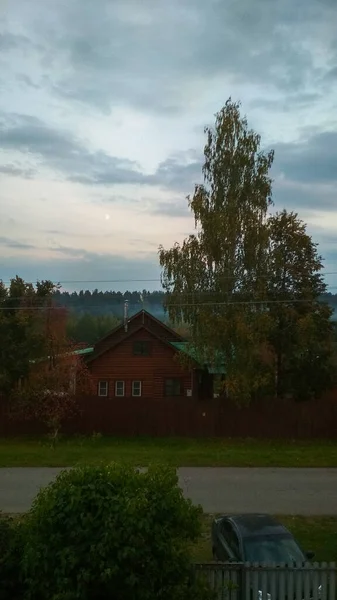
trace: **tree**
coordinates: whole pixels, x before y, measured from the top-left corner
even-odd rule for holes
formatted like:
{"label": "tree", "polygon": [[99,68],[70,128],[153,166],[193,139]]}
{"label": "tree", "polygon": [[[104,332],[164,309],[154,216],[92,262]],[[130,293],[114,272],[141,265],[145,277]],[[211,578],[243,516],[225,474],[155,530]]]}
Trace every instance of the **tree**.
{"label": "tree", "polygon": [[194,600],[210,598],[209,592],[203,596],[200,589],[191,580],[191,545],[201,534],[201,508],[192,505],[191,501],[184,498],[175,470],[165,467],[150,467],[145,473],[124,465],[111,464],[97,467],[81,467],[62,472],[52,484],[40,491],[28,516],[23,568],[27,589],[27,599],[104,600],[110,598],[121,600]]}
{"label": "tree", "polygon": [[49,436],[53,442],[57,441],[62,426],[71,418],[78,415],[80,410],[79,399],[83,394],[90,394],[92,390],[92,382],[90,373],[85,363],[77,352],[79,348],[71,344],[63,348],[63,353],[57,354],[38,361],[31,368],[30,375],[23,385],[11,394],[11,416],[16,419],[35,421],[45,426]]}
{"label": "tree", "polygon": [[121,321],[115,316],[111,314],[95,315],[88,313],[84,313],[79,315],[74,314],[70,314],[67,321],[67,334],[70,340],[71,339],[76,343],[84,343],[88,345],[94,345],[96,342],[110,331],[119,325]]}
{"label": "tree", "polygon": [[328,304],[320,300],[327,287],[322,277],[323,259],[319,256],[317,246],[306,232],[306,225],[299,219],[297,214],[284,210],[268,218],[269,249],[268,254],[268,287],[269,311],[272,325],[269,336],[269,343],[274,352],[276,373],[276,396],[283,396],[288,393],[301,398],[307,398],[318,395],[333,383],[333,325],[331,318],[333,311]]}
{"label": "tree", "polygon": [[240,115],[240,105],[229,99],[222,110],[216,115],[215,128],[206,128],[207,140],[204,151],[203,185],[196,185],[193,197],[188,197],[189,206],[194,214],[196,233],[167,251],[160,245],[159,256],[162,272],[162,283],[167,295],[166,304],[170,320],[174,322],[184,321],[190,328],[193,345],[206,363],[214,360],[215,356],[221,354],[225,369],[227,390],[240,401],[248,401],[252,391],[259,388],[267,375],[261,369],[260,349],[269,326],[269,314],[257,302],[265,297],[268,241],[267,212],[271,203],[272,183],[269,172],[273,162],[273,150],[266,154],[260,150],[260,136],[248,127],[247,120]]}
{"label": "tree", "polygon": [[79,352],[83,346],[74,344],[67,336],[66,328],[67,320],[67,312],[54,306],[49,306],[46,310],[46,317],[44,327],[44,356],[31,362],[29,374],[11,394],[11,413],[14,418],[20,418],[37,421],[45,425],[51,438],[55,441],[63,424],[79,412],[78,399],[82,394],[89,394],[92,390],[92,383],[89,371]]}
{"label": "tree", "polygon": [[51,297],[57,286],[50,281],[44,281],[38,282],[35,288],[31,283],[27,283],[17,276],[12,279],[8,288],[0,280],[0,393],[8,394],[21,378],[27,377],[30,369],[30,360],[42,355],[45,350],[46,338],[45,334],[46,310],[51,301]]}
{"label": "tree", "polygon": [[46,425],[50,433],[56,438],[63,422],[73,414],[77,408],[76,394],[90,391],[90,380],[89,373],[77,353],[79,347],[69,340],[66,333],[67,311],[54,305],[53,296],[58,286],[49,281],[37,282],[35,288],[31,283],[27,283],[22,279],[17,277],[12,279],[8,288],[0,283],[0,392],[10,398],[10,414],[14,418],[36,419]]}

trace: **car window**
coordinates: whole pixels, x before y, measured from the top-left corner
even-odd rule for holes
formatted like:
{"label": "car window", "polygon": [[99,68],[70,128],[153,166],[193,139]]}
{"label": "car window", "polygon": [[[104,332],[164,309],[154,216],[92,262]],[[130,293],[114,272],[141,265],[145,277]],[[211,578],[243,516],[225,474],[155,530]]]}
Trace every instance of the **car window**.
{"label": "car window", "polygon": [[238,559],[240,554],[239,549],[239,541],[237,535],[232,526],[230,523],[225,521],[221,525],[221,532],[225,539],[228,545],[235,556]]}
{"label": "car window", "polygon": [[244,548],[245,560],[252,562],[269,562],[284,563],[303,562],[305,559],[303,553],[292,536],[273,535],[264,537],[258,536],[244,539]]}

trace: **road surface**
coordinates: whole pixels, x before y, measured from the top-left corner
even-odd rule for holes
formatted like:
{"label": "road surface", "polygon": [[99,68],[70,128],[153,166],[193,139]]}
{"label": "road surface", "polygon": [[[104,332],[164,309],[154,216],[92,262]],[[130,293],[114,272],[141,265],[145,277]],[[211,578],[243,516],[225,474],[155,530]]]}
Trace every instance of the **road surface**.
{"label": "road surface", "polygon": [[[233,512],[267,512],[276,514],[303,515],[337,515],[337,469],[239,468],[180,468],[178,472],[180,484],[186,496],[190,497],[195,503],[200,503],[206,513]],[[40,488],[52,481],[61,469],[51,468],[0,468],[0,510],[9,513],[19,513],[28,510],[34,497]]]}

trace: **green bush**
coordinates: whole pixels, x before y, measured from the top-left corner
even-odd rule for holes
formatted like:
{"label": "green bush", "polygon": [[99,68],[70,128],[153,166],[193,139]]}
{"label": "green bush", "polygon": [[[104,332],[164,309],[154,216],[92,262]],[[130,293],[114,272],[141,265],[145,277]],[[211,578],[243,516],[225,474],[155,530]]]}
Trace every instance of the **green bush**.
{"label": "green bush", "polygon": [[23,590],[21,573],[23,549],[23,539],[21,529],[22,529],[21,522],[0,514],[0,600],[22,600],[23,596]]}
{"label": "green bush", "polygon": [[151,467],[145,474],[120,465],[97,467],[84,467],[62,472],[55,481],[39,493],[28,516],[24,569],[30,600],[155,600],[185,600],[200,597],[200,589],[196,590],[190,582],[191,565],[189,546],[201,533],[201,509],[185,499],[179,487],[175,471],[168,468]]}

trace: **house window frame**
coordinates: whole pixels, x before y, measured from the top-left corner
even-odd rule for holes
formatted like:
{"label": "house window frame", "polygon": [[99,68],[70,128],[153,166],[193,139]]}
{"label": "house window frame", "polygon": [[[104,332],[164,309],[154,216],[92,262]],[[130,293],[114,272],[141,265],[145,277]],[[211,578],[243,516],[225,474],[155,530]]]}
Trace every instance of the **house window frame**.
{"label": "house window frame", "polygon": [[[123,380],[116,380],[115,383],[115,397],[125,397],[125,381]],[[118,393],[118,384],[123,384],[123,391],[122,393]]]}
{"label": "house window frame", "polygon": [[[109,382],[106,380],[100,380],[98,383],[98,396],[101,397],[106,397],[108,396],[109,388]],[[105,384],[105,392],[107,393],[102,393],[101,388],[101,384]]]}
{"label": "house window frame", "polygon": [[[135,340],[133,343],[133,354],[134,356],[143,357],[147,357],[151,355],[151,342],[147,340]],[[137,352],[136,349],[137,344],[138,345],[143,345],[144,348],[148,348],[146,352],[141,351]]]}
{"label": "house window frame", "polygon": [[[141,397],[142,395],[142,381],[140,380],[133,380],[132,382],[131,389],[132,397]],[[134,386],[134,384],[139,384],[139,393],[135,393]]]}
{"label": "house window frame", "polygon": [[[178,397],[183,395],[183,386],[181,378],[177,377],[168,377],[170,378],[165,378],[164,383],[164,396],[167,397]],[[167,392],[168,388],[168,382],[172,382],[172,388],[174,387],[175,383],[179,382],[179,393],[169,393]]]}

